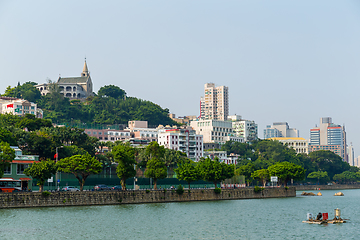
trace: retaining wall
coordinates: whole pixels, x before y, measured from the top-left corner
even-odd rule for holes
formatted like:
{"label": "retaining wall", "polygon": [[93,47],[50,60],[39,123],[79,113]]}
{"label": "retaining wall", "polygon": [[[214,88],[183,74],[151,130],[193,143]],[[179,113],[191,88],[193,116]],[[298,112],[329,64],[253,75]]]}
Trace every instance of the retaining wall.
{"label": "retaining wall", "polygon": [[0,193],[0,208],[13,208],[36,207],[49,207],[72,206],[105,205],[127,204],[150,203],[176,202],[195,201],[231,200],[236,199],[251,199],[268,198],[291,197],[296,197],[296,191],[295,187],[289,187],[288,189],[282,188],[267,188],[257,193],[255,193],[253,188],[235,189],[222,189],[221,194],[216,194],[213,189],[193,189],[188,192],[187,188],[182,195],[177,194],[175,190],[156,190],[104,191],[95,192],[91,191],[83,192],[56,192],[46,196],[41,193],[36,192],[4,193]]}

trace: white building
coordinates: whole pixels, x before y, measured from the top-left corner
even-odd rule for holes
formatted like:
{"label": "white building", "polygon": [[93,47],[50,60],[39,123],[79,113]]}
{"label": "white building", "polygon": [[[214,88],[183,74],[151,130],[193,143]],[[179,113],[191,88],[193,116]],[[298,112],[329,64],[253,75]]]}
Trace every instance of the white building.
{"label": "white building", "polygon": [[159,129],[158,137],[158,141],[159,145],[163,146],[166,148],[175,150],[183,152],[187,154],[187,157],[194,161],[199,161],[200,158],[203,157],[203,136],[196,134],[195,130],[189,128],[187,129],[167,129]]}
{"label": "white building", "polygon": [[283,144],[288,144],[286,145],[290,148],[293,148],[296,152],[297,153],[303,153],[307,154],[309,153],[308,148],[308,142],[306,139],[298,137],[297,138],[293,137],[276,137],[274,138],[270,138],[270,140],[276,140],[282,143]]}
{"label": "white building", "polygon": [[207,120],[199,119],[201,120],[192,121],[190,122],[190,126],[195,130],[197,134],[202,135],[205,143],[215,143],[224,144],[227,140],[229,135],[230,136],[234,136],[234,134],[232,128],[232,123],[228,121],[214,120]]}
{"label": "white building", "polygon": [[38,118],[42,118],[43,116],[43,111],[39,108],[37,108],[37,104],[28,101],[23,99],[12,98],[8,97],[0,97],[0,113],[3,114],[11,114],[19,116],[23,116],[26,114],[30,114],[34,115]]}
{"label": "white building", "polygon": [[207,119],[222,120],[222,121],[226,120],[229,113],[228,89],[229,88],[225,86],[221,86],[215,87],[214,83],[206,83],[204,86],[204,97],[201,97],[200,112],[200,119]]}
{"label": "white building", "polygon": [[241,119],[241,115],[231,115],[233,116],[228,116],[228,120],[232,122],[233,133],[234,132],[236,136],[241,137],[243,138],[245,142],[254,141],[258,139],[258,125],[253,121]]}

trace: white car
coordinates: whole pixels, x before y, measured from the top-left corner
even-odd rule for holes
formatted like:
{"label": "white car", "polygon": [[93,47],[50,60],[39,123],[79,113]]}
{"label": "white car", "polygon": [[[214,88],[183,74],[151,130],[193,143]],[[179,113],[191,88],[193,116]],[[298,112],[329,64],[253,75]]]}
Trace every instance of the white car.
{"label": "white car", "polygon": [[81,191],[79,189],[73,186],[67,186],[65,187],[64,187],[60,190],[65,191]]}

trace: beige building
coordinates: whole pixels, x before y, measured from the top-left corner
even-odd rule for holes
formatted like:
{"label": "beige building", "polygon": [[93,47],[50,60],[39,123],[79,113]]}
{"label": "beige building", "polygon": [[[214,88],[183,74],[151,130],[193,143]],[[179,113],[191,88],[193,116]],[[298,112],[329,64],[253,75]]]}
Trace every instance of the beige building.
{"label": "beige building", "polygon": [[306,139],[299,137],[275,137],[273,138],[268,138],[271,140],[276,140],[284,144],[286,144],[289,146],[287,147],[293,148],[296,152],[297,153],[304,153],[308,154],[309,153],[308,142]]}
{"label": "beige building", "polygon": [[[80,77],[68,77],[64,78],[60,77],[59,78],[56,83],[56,84],[59,88],[61,93],[66,97],[72,99],[83,99],[93,95],[93,86],[89,71],[87,66],[86,59],[85,61],[83,69],[83,70]],[[45,95],[49,93],[49,84],[43,83],[45,84],[41,84],[34,86],[40,91],[41,95]]]}
{"label": "beige building", "polygon": [[206,83],[204,86],[204,97],[201,97],[201,101],[200,118],[203,119],[208,119],[221,120],[223,121],[227,120],[229,113],[228,89],[228,87],[224,86],[220,86],[216,87],[214,83]]}

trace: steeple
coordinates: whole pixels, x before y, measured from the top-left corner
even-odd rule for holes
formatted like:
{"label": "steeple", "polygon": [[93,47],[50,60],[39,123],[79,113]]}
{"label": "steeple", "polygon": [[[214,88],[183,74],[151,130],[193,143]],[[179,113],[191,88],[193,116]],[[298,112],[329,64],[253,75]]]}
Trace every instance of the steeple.
{"label": "steeple", "polygon": [[84,67],[83,68],[83,72],[81,74],[82,77],[88,77],[89,75],[88,67],[87,66],[86,59],[85,57]]}

